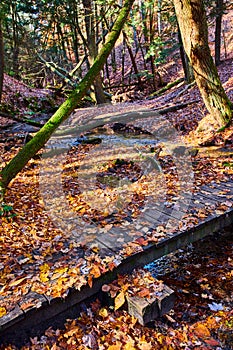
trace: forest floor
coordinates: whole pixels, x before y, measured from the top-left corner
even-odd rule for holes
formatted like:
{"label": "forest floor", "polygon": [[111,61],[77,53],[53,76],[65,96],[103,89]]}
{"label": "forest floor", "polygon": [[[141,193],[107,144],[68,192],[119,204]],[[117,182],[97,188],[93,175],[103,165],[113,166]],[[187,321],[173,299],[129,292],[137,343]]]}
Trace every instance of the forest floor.
{"label": "forest floor", "polygon": [[[74,320],[68,320],[64,329],[49,328],[41,338],[33,338],[23,349],[107,349],[111,350],[156,349],[211,349],[222,350],[232,349],[233,336],[232,332],[233,326],[232,292],[233,288],[233,250],[232,227],[182,251],[181,250],[160,261],[160,267],[156,275],[175,291],[177,297],[174,309],[167,315],[149,327],[141,327],[135,319],[127,314],[123,307],[117,310],[101,306],[98,300],[82,313],[81,317]],[[1,247],[0,268],[0,317],[12,310],[17,303],[22,303],[24,297],[30,290],[53,297],[66,295],[68,288],[73,287],[80,289],[82,285],[89,284],[103,272],[114,267],[116,263],[114,258],[109,257],[102,263],[97,248],[82,242],[68,245],[69,237],[55,226],[45,208],[38,186],[40,161],[39,157],[31,160],[25,168],[10,185],[2,208],[0,232]],[[193,131],[205,114],[207,113],[196,86],[187,87],[183,82],[160,96],[152,99],[143,98],[139,101],[121,103],[122,110],[147,109],[163,108],[189,101],[197,101],[184,108],[166,115],[167,119],[180,135],[183,143],[188,147],[197,147],[197,153],[191,155],[192,167],[194,175],[194,191],[203,184],[233,179],[233,153],[232,148],[233,138],[231,133],[226,144],[221,138],[215,138],[216,143],[205,147],[198,147],[193,137]],[[78,215],[88,218],[95,217],[95,222],[103,228],[116,225],[128,215],[136,217],[143,206],[143,202],[149,191],[149,187],[145,188],[142,182],[126,206],[130,208],[125,216],[125,209],[118,212],[113,221],[109,220],[109,213],[103,213],[86,204],[73,181],[77,170],[86,154],[94,152],[96,145],[78,145],[78,152],[73,150],[67,155],[63,173],[63,183],[66,196]],[[5,77],[4,103],[17,106],[19,114],[31,117],[38,117],[34,110],[46,112],[56,107],[47,100],[48,91],[32,89],[10,77]],[[11,121],[7,118],[0,118],[1,136],[0,150],[1,168],[16,154],[25,141],[25,135],[35,129]],[[101,176],[114,167],[114,175],[130,177],[132,173],[140,180],[140,167],[127,161],[118,168],[115,160],[109,160],[101,170]],[[157,160],[162,164],[171,197],[177,195],[174,185],[176,178],[171,157],[165,153],[160,153]],[[233,58],[224,61],[219,67],[219,72],[227,94],[233,101]],[[114,186],[105,186],[102,181],[95,194],[96,198],[104,197],[105,201],[116,203]],[[170,69],[175,79],[180,77],[182,72],[173,65]],[[82,257],[74,262],[80,249],[84,250],[87,257],[84,264]],[[17,349],[13,346],[6,345],[0,349]],[[124,250],[129,254],[133,253],[132,246]],[[32,305],[33,301],[24,305],[25,310]],[[82,275],[82,270],[87,270],[89,277]],[[231,202],[224,205],[232,206]],[[17,126],[16,131],[11,128]],[[205,211],[200,214],[205,216]]]}

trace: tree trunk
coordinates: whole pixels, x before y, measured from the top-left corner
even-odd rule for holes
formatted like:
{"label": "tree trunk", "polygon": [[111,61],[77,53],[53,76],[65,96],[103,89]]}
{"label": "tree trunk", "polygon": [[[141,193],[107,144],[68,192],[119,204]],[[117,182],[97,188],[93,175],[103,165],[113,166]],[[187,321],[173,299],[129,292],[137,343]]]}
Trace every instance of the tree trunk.
{"label": "tree trunk", "polygon": [[[92,65],[96,57],[98,52],[98,48],[96,42],[96,35],[95,16],[93,8],[92,0],[83,0],[84,11],[85,15],[85,24],[86,28],[87,42],[89,53],[89,61],[90,65]],[[103,88],[101,73],[102,72],[99,72],[96,77],[94,81],[95,101],[96,99],[97,104],[101,104],[106,103],[106,100]]]}
{"label": "tree trunk", "polygon": [[202,0],[195,0],[191,1],[187,0],[173,0],[178,21],[185,50],[189,58],[193,68],[196,81],[205,104],[210,114],[214,119],[218,125],[219,128],[225,127],[231,121],[232,115],[231,104],[222,86],[216,67],[212,58],[208,44],[208,30],[204,5]]}
{"label": "tree trunk", "polygon": [[129,13],[130,9],[134,2],[134,0],[126,0],[124,5],[120,11],[111,31],[108,35],[104,46],[100,51],[90,69],[77,87],[49,120],[36,134],[31,141],[29,141],[7,165],[0,173],[0,184],[2,193],[12,179],[18,174],[32,157],[41,149],[61,123],[65,121],[74,110],[80,101],[85,95],[87,91],[93,83],[93,81],[102,69],[118,38]]}
{"label": "tree trunk", "polygon": [[222,25],[223,7],[223,0],[216,0],[216,12],[215,31],[215,64],[218,65],[221,63],[221,31]]}
{"label": "tree trunk", "polygon": [[184,48],[180,31],[179,26],[178,27],[178,37],[180,49],[180,54],[182,62],[183,69],[184,71],[185,79],[188,84],[192,83],[194,80],[194,75],[192,65],[191,67],[190,61],[184,49]]}
{"label": "tree trunk", "polygon": [[129,43],[127,35],[125,31],[123,31],[123,38],[124,36],[126,46],[130,57],[133,69],[138,81],[138,83],[140,90],[143,89],[143,85],[142,82],[136,62],[134,56],[133,52]]}
{"label": "tree trunk", "polygon": [[157,3],[157,24],[159,37],[161,35],[162,29],[161,13],[162,9],[162,0],[158,0]]}
{"label": "tree trunk", "polygon": [[20,52],[19,43],[19,38],[18,25],[17,20],[18,22],[17,16],[17,12],[16,5],[14,4],[11,5],[12,18],[12,22],[13,40],[13,47],[12,62],[12,66],[15,78],[19,78],[19,50]]}
{"label": "tree trunk", "polygon": [[4,69],[4,47],[3,40],[2,25],[2,21],[0,17],[0,104],[1,102],[2,93],[3,87]]}

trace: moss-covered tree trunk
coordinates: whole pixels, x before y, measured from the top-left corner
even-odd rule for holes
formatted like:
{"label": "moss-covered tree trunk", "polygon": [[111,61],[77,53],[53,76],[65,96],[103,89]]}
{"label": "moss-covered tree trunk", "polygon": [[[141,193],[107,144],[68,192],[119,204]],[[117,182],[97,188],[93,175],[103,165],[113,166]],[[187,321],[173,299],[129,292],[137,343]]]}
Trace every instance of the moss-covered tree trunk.
{"label": "moss-covered tree trunk", "polygon": [[208,30],[204,5],[202,0],[173,0],[178,21],[185,50],[189,58],[193,68],[196,81],[205,104],[210,114],[215,120],[217,123],[219,128],[225,127],[231,120],[232,116],[231,104],[223,88],[208,45]]}
{"label": "moss-covered tree trunk", "polygon": [[113,26],[111,31],[108,35],[104,46],[100,51],[89,71],[82,80],[77,87],[49,120],[36,134],[31,141],[29,141],[7,165],[0,173],[1,178],[0,183],[2,191],[5,189],[10,182],[23,168],[32,157],[40,150],[63,121],[65,121],[74,110],[87,91],[93,83],[93,81],[103,67],[107,59],[107,58],[114,46],[116,41],[127,18],[130,10],[133,4],[134,0],[125,0],[125,2],[119,13],[118,17]]}

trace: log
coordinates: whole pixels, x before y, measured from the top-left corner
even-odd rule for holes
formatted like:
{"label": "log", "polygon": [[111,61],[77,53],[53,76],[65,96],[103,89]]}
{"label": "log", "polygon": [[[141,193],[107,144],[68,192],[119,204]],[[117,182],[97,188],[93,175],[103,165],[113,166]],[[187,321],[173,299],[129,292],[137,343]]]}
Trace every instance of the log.
{"label": "log", "polygon": [[156,108],[145,110],[146,109],[132,111],[121,113],[111,116],[103,117],[105,116],[98,116],[91,119],[91,121],[83,125],[74,126],[61,130],[57,130],[56,133],[57,136],[63,136],[68,135],[72,136],[73,134],[77,135],[94,129],[101,126],[101,127],[107,124],[112,123],[110,124],[121,122],[123,119],[125,123],[132,123],[136,120],[155,116],[159,114],[162,115],[179,110],[185,108],[191,104],[199,102],[201,100],[193,100],[187,102],[163,108],[162,109]]}
{"label": "log", "polygon": [[29,125],[41,128],[44,125],[40,123],[31,119],[26,118],[24,117],[20,118],[6,113],[0,111],[0,116],[7,119],[13,120],[17,122],[21,123],[25,124],[24,123]]}
{"label": "log", "polygon": [[155,108],[153,110],[162,115],[179,110],[185,108],[189,105],[191,104],[200,102],[200,100],[192,100],[184,103],[178,104],[172,106],[166,107],[161,109]]}

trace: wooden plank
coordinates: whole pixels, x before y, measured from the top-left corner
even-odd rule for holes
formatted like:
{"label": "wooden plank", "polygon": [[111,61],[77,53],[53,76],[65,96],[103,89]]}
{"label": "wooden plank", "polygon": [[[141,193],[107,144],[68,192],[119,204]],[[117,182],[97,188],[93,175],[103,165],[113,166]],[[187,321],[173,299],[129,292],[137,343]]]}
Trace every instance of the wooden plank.
{"label": "wooden plank", "polygon": [[[218,201],[214,200],[210,197],[208,197],[202,194],[198,193],[197,194],[193,194],[193,200],[195,201],[199,201],[199,202],[204,204],[206,206],[210,205],[211,206],[216,206],[216,205]],[[220,198],[219,201],[220,203]]]}
{"label": "wooden plank", "polygon": [[200,192],[202,195],[210,197],[216,199],[216,201],[222,201],[224,199],[233,199],[233,191],[231,192],[228,187],[224,190],[225,194],[224,192],[223,194],[223,190],[218,188],[217,190],[209,187],[202,187],[201,192]]}

